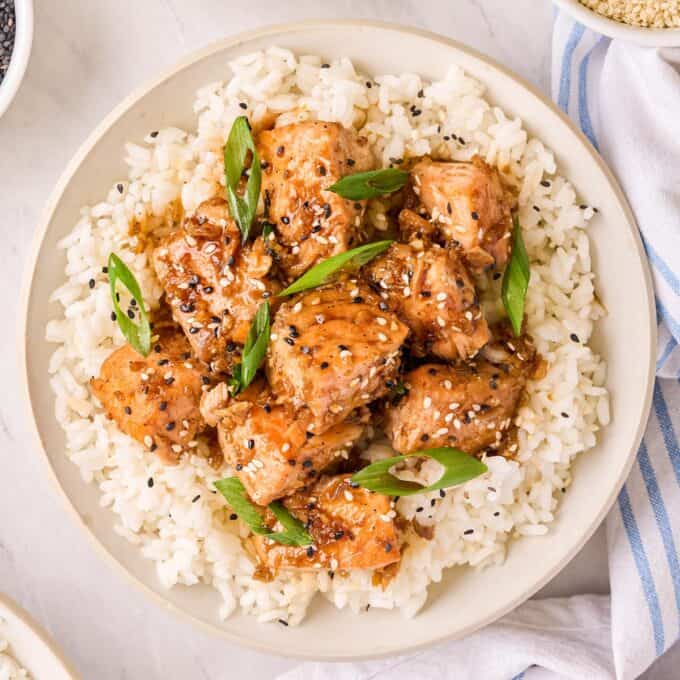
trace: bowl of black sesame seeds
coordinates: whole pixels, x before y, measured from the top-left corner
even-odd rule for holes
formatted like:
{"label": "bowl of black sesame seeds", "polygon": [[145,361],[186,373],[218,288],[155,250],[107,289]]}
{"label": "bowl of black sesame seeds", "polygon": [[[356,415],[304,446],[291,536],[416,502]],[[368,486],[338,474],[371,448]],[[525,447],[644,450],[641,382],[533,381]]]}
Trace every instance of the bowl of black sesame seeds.
{"label": "bowl of black sesame seeds", "polygon": [[30,55],[33,33],[33,5],[32,0],[0,0],[0,117],[6,111],[19,88],[24,76]]}

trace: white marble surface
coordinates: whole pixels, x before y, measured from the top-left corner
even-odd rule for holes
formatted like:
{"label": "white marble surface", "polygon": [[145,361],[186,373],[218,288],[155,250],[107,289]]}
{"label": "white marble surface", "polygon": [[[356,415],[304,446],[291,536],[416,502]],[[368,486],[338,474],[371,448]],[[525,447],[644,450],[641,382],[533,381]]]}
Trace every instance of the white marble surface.
{"label": "white marble surface", "polygon": [[[19,283],[39,213],[62,168],[88,133],[123,96],[190,51],[213,40],[265,24],[312,18],[374,18],[427,28],[465,42],[497,59],[547,92],[552,9],[548,0],[449,0],[444,1],[354,0],[269,2],[265,0],[34,0],[36,19],[34,48],[26,79],[12,107],[0,121],[0,259],[0,276],[5,332],[0,335],[0,482],[0,589],[16,599],[46,627],[84,678],[101,680],[149,678],[247,678],[254,680],[270,678],[296,663],[230,646],[170,617],[110,569],[72,523],[52,489],[36,452],[24,443],[30,441],[17,387],[15,322],[18,311]],[[582,592],[607,592],[608,584],[604,534],[600,530],[579,556],[542,593],[563,595]],[[658,680],[674,677],[670,658],[647,675]]]}

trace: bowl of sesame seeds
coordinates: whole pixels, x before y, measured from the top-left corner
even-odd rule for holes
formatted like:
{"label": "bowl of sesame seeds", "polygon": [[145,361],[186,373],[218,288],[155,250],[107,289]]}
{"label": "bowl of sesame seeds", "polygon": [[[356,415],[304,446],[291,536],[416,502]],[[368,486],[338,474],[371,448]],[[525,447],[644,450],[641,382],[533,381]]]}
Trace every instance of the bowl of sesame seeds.
{"label": "bowl of sesame seeds", "polygon": [[32,0],[0,0],[0,117],[6,111],[19,88],[24,76],[29,59],[33,35],[33,5]]}
{"label": "bowl of sesame seeds", "polygon": [[572,15],[576,20],[595,31],[604,35],[645,46],[654,46],[659,47],[680,45],[680,0],[553,0],[557,5]]}

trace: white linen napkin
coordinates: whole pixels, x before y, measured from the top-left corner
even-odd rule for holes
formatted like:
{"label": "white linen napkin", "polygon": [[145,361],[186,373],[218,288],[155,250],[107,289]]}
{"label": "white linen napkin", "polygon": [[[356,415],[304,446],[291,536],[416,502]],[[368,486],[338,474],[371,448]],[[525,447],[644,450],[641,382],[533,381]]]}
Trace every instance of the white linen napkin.
{"label": "white linen napkin", "polygon": [[677,439],[680,432],[680,295],[680,49],[643,48],[603,38],[558,13],[553,36],[553,98],[573,118],[616,173],[637,217],[652,267],[656,292],[659,340],[653,411],[633,470],[607,520],[611,598],[596,596],[530,601],[506,617],[463,640],[447,643],[410,656],[350,664],[305,664],[281,676],[280,680],[401,680],[452,678],[459,680],[542,680],[562,678],[600,680],[636,678],[680,637],[680,446]]}

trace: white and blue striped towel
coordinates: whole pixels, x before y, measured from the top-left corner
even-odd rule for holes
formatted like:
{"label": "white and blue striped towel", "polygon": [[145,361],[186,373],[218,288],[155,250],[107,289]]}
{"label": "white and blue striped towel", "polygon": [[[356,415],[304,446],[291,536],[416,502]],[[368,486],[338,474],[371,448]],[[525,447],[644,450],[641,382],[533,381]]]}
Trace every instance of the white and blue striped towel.
{"label": "white and blue striped towel", "polygon": [[607,520],[611,597],[588,596],[528,602],[510,615],[472,636],[410,656],[353,664],[307,664],[293,670],[279,680],[419,680],[423,678],[466,680],[543,680],[563,678],[578,680],[633,680],[680,637],[680,445],[680,230],[680,50],[656,50],[608,40],[558,13],[553,36],[553,96],[558,105],[572,117],[616,173],[636,215],[652,268],[656,293],[659,344],[652,414],[632,472]]}

